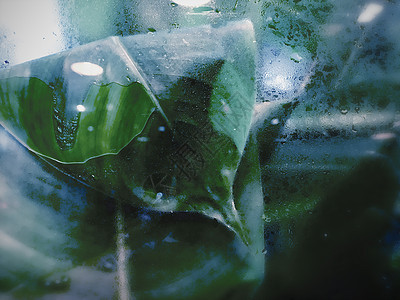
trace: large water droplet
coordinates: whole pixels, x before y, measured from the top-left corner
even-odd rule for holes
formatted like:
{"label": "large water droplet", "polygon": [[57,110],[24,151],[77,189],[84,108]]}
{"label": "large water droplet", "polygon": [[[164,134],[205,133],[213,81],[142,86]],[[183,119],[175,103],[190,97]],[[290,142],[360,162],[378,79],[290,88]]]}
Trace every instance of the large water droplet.
{"label": "large water droplet", "polygon": [[279,119],[275,118],[271,120],[271,124],[274,125],[280,124],[279,123]]}
{"label": "large water droplet", "polygon": [[85,106],[80,104],[81,105],[77,105],[76,107],[77,111],[82,112],[86,111],[86,107]]}

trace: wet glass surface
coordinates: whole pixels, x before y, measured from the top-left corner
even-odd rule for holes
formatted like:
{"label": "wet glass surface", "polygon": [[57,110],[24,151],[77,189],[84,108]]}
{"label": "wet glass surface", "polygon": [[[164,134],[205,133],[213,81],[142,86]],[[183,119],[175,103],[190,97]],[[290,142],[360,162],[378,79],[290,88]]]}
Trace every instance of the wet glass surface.
{"label": "wet glass surface", "polygon": [[399,294],[400,259],[399,145],[400,47],[400,4],[396,1],[240,1],[234,0],[70,1],[4,1],[0,2],[0,226],[0,299],[356,299],[360,298],[393,299]]}

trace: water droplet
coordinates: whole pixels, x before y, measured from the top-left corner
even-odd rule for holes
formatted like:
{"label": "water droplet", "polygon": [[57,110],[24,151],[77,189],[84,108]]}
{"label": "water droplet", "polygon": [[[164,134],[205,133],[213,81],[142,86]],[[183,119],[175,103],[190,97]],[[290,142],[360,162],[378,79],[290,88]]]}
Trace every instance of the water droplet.
{"label": "water droplet", "polygon": [[84,112],[86,109],[84,105],[77,105],[76,108],[79,112]]}
{"label": "water droplet", "polygon": [[274,125],[280,124],[279,123],[279,119],[275,118],[271,120],[271,124]]}
{"label": "water droplet", "polygon": [[341,114],[343,114],[344,115],[348,113],[348,110],[346,109],[342,109],[340,110]]}
{"label": "water droplet", "polygon": [[177,7],[179,5],[177,3],[173,2],[171,2],[171,6],[173,7]]}
{"label": "water droplet", "polygon": [[136,139],[140,142],[146,142],[150,139],[147,137],[139,137]]}
{"label": "water droplet", "polygon": [[262,254],[265,255],[269,252],[268,251],[265,247],[262,251]]}
{"label": "water droplet", "polygon": [[160,126],[158,129],[158,131],[163,132],[165,132],[165,126]]}
{"label": "water droplet", "polygon": [[58,109],[54,109],[53,117],[56,125],[56,129],[55,134],[57,143],[62,150],[70,149],[74,145],[78,126],[78,118],[76,115],[73,119],[68,119],[61,113],[60,113]]}
{"label": "water droplet", "polygon": [[163,195],[163,193],[159,192],[158,192],[156,196],[156,201],[160,201],[162,199]]}
{"label": "water droplet", "polygon": [[132,79],[128,76],[126,76],[127,81],[130,82],[131,80]]}
{"label": "water droplet", "polygon": [[91,132],[95,129],[94,128],[93,126],[88,126],[88,129],[86,129],[90,132]]}

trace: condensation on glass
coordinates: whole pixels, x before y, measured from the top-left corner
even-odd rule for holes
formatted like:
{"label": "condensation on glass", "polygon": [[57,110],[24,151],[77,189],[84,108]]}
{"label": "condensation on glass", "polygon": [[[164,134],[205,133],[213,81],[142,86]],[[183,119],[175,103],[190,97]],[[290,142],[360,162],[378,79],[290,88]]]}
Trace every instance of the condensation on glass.
{"label": "condensation on glass", "polygon": [[39,299],[69,298],[174,299],[259,299],[351,297],[393,298],[399,291],[400,261],[399,142],[400,50],[399,21],[400,7],[397,1],[227,0],[178,0],[41,1],[2,0],[0,6],[0,296],[9,299],[34,295]]}

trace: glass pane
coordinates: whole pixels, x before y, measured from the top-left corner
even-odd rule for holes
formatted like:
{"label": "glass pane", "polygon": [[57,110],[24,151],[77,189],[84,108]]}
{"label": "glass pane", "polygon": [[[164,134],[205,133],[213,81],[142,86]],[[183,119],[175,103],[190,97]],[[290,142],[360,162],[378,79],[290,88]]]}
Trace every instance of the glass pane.
{"label": "glass pane", "polygon": [[0,298],[69,299],[255,299],[396,298],[400,273],[399,173],[400,23],[398,1],[230,0],[109,0],[105,1],[3,0],[0,4],[0,244]]}

